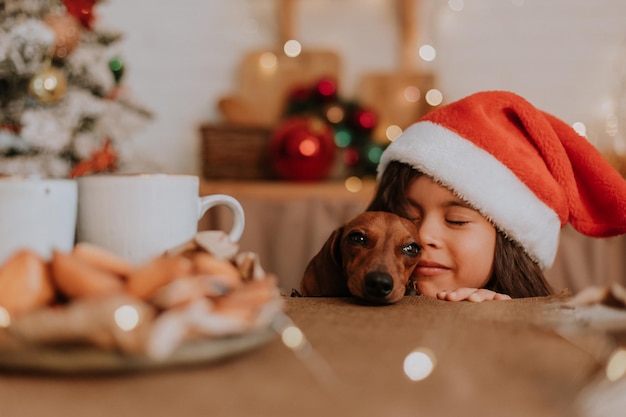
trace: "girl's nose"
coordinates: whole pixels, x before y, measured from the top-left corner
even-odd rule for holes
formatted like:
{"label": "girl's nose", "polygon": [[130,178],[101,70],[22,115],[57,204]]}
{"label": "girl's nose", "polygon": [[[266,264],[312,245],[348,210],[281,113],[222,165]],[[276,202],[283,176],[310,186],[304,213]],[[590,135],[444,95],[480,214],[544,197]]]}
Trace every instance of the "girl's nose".
{"label": "girl's nose", "polygon": [[418,235],[417,234],[418,241],[417,243],[424,247],[426,246],[435,247],[439,246],[440,240],[440,232],[441,228],[436,219],[426,217],[417,225]]}

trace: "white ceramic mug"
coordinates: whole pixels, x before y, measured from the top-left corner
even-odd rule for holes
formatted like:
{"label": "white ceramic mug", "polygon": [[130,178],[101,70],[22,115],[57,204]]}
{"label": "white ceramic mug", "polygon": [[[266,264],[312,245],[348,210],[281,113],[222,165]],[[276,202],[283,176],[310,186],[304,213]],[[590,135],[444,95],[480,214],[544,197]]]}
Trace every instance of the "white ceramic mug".
{"label": "white ceramic mug", "polygon": [[73,248],[75,236],[77,208],[77,185],[74,180],[62,179],[46,179],[16,176],[0,178],[0,263],[4,263],[12,254],[21,249],[30,249],[45,259],[49,259],[53,249],[68,251]]}
{"label": "white ceramic mug", "polygon": [[199,197],[199,177],[189,175],[144,174],[115,174],[78,177],[78,196],[77,242],[89,242],[109,250],[136,264],[146,261],[192,238],[197,232],[199,220],[209,208],[219,205],[227,206],[233,212],[233,226],[228,235],[233,242],[237,242],[242,235],[245,223],[244,211],[239,202],[231,196],[221,194]]}

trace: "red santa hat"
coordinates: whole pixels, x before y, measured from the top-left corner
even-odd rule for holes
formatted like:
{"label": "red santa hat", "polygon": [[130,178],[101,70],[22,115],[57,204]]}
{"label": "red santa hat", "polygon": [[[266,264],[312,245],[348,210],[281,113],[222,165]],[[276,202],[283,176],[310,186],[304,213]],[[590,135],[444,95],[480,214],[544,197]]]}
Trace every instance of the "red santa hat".
{"label": "red santa hat", "polygon": [[450,189],[480,212],[505,234],[522,245],[528,255],[543,268],[550,268],[556,255],[560,229],[568,222],[581,233],[594,237],[607,237],[626,233],[626,182],[593,146],[570,126],[557,118],[536,108],[520,96],[505,91],[488,91],[474,94],[433,111],[405,130],[383,153],[378,168],[378,178],[382,175],[390,161],[404,162]]}

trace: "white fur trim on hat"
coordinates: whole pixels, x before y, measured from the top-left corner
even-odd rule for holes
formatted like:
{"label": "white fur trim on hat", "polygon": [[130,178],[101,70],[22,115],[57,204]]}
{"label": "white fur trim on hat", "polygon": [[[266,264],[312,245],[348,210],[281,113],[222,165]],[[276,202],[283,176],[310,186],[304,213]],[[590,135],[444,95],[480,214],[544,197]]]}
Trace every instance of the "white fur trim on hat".
{"label": "white fur trim on hat", "polygon": [[529,256],[537,262],[541,268],[547,268],[551,266],[556,255],[561,224],[557,214],[545,204],[511,171],[494,156],[450,130],[428,121],[422,121],[411,126],[383,152],[378,168],[379,179],[390,161],[395,160],[407,164],[429,176],[454,191],[456,195],[474,207],[508,236],[522,245]]}

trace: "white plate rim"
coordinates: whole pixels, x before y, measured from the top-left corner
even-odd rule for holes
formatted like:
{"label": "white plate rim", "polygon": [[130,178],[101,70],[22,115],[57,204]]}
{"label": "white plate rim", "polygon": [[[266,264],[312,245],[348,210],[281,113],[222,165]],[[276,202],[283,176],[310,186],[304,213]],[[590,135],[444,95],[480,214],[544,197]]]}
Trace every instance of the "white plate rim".
{"label": "white plate rim", "polygon": [[267,343],[277,334],[268,327],[238,335],[209,339],[202,339],[188,342],[182,345],[168,357],[162,360],[156,360],[144,355],[131,355],[116,351],[108,351],[89,346],[73,347],[35,347],[26,349],[0,350],[0,370],[23,371],[68,374],[139,371],[163,369],[171,367],[211,363],[247,352]]}

